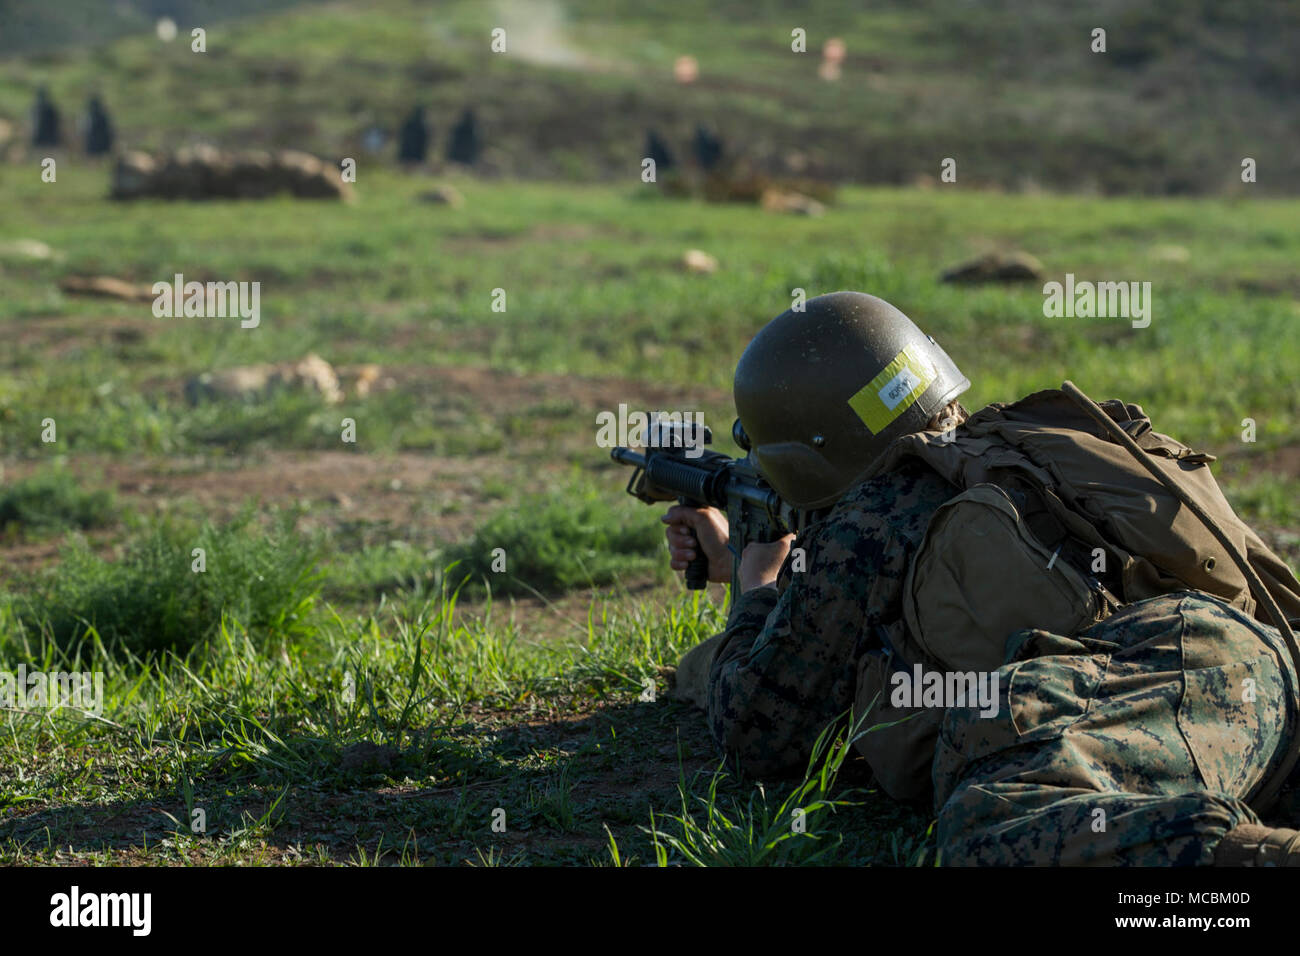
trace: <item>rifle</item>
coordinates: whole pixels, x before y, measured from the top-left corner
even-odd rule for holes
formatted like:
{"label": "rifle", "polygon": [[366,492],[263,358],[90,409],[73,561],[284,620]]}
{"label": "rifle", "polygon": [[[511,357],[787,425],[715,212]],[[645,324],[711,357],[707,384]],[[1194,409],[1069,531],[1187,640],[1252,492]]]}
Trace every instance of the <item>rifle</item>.
{"label": "rifle", "polygon": [[[744,458],[732,458],[718,452],[700,449],[694,458],[685,453],[696,446],[687,441],[696,428],[703,428],[702,445],[712,444],[712,432],[708,427],[674,422],[652,422],[648,437],[648,445],[642,452],[621,446],[611,449],[612,460],[635,468],[627,486],[628,493],[648,504],[674,500],[691,507],[712,507],[724,512],[728,520],[729,535],[728,548],[732,555],[732,601],[739,593],[739,565],[745,546],[752,542],[770,542],[797,531],[826,512],[796,509],[784,502],[759,472],[750,455],[750,441],[738,418],[731,429],[734,442],[748,453]],[[703,589],[707,584],[708,558],[699,547],[684,574],[688,589]]]}

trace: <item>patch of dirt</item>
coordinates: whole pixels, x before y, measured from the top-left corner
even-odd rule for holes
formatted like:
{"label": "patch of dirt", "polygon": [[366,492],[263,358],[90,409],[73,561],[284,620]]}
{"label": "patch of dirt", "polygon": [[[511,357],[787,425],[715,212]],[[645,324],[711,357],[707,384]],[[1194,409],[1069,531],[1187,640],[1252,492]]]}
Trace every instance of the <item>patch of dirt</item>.
{"label": "patch of dirt", "polygon": [[[695,385],[682,387],[635,381],[619,377],[589,378],[548,373],[515,374],[497,369],[473,367],[384,366],[383,374],[394,379],[397,386],[467,397],[475,407],[491,414],[517,413],[543,402],[563,402],[585,411],[609,410],[617,412],[619,403],[627,403],[629,410],[692,409],[701,404],[724,404],[730,399],[724,390]],[[595,427],[593,418],[591,432],[594,441]]]}
{"label": "patch of dirt", "polygon": [[559,243],[583,241],[597,238],[629,240],[635,238],[614,226],[569,222],[539,223],[526,231],[515,232],[485,231],[474,234],[449,237],[447,241],[454,242],[458,254],[463,254],[466,249],[478,248],[484,251],[494,252],[528,243]]}
{"label": "patch of dirt", "polygon": [[101,348],[118,349],[141,345],[157,328],[157,319],[127,319],[120,316],[106,316],[92,321],[82,317],[71,319],[54,318],[50,319],[13,321],[0,323],[0,339],[15,346],[16,350],[29,349],[39,350],[44,360],[56,360],[76,351]]}
{"label": "patch of dirt", "polygon": [[[0,583],[18,579],[54,562],[57,558],[64,539],[60,537],[45,537],[33,540],[0,540]],[[88,541],[98,553],[108,553],[117,543],[121,532],[111,529],[101,529],[84,533]]]}
{"label": "patch of dirt", "polygon": [[[606,410],[617,413],[619,404],[626,404],[629,411],[692,411],[704,406],[728,405],[731,397],[725,390],[697,385],[673,386],[616,377],[591,378],[553,373],[518,374],[498,369],[466,366],[379,365],[373,391],[402,390],[426,396],[435,404],[468,407],[495,418],[530,413],[543,413],[551,417],[574,416],[575,434],[594,445],[596,430],[594,412]],[[145,381],[140,388],[148,392],[163,393],[180,400],[187,375]],[[415,326],[399,343],[413,347],[424,341]],[[729,421],[715,424],[715,433],[724,423],[729,432]],[[327,351],[323,358],[332,361]]]}
{"label": "patch of dirt", "polygon": [[1300,443],[1261,451],[1229,451],[1220,453],[1225,464],[1231,463],[1235,469],[1245,473],[1260,471],[1291,478],[1300,478]]}
{"label": "patch of dirt", "polygon": [[1255,446],[1235,443],[1225,447],[1212,447],[1209,451],[1219,459],[1216,467],[1221,471],[1221,478],[1246,479],[1261,472],[1293,479],[1300,479],[1300,444],[1259,449]]}
{"label": "patch of dirt", "polygon": [[568,241],[589,239],[599,234],[604,235],[612,234],[613,230],[606,228],[599,228],[594,225],[586,223],[574,223],[553,222],[537,224],[527,233],[530,239],[545,241]]}
{"label": "patch of dirt", "polygon": [[[480,501],[485,478],[517,478],[535,484],[538,469],[547,469],[548,462],[516,455],[437,456],[422,452],[362,453],[326,450],[269,452],[247,457],[123,459],[100,455],[78,455],[70,464],[93,485],[101,480],[124,495],[146,505],[188,496],[218,510],[250,498],[265,502],[305,500],[333,504],[371,520],[408,518],[417,499],[436,498],[447,504],[469,507]],[[675,388],[617,378],[592,379],[552,374],[517,375],[494,369],[457,367],[385,366],[381,373],[394,387],[446,397],[497,418],[534,410],[582,421],[575,436],[592,447],[593,459],[599,458],[594,413],[627,404],[630,410],[693,408],[701,403],[722,404],[727,396],[719,389],[692,388],[690,394]],[[18,460],[6,464],[6,477],[16,481],[42,468],[40,460]],[[473,521],[469,514],[449,512],[438,523],[452,530],[463,529]]]}
{"label": "patch of dirt", "polygon": [[[338,530],[346,526],[391,527],[396,537],[415,529],[437,540],[454,541],[471,534],[476,522],[498,505],[481,497],[482,481],[498,476],[508,481],[536,481],[538,466],[498,457],[442,458],[412,452],[382,456],[323,450],[319,452],[275,452],[252,458],[207,459],[167,458],[128,460],[82,455],[69,462],[87,488],[111,488],[126,506],[145,515],[192,509],[216,522],[232,519],[249,500],[261,506],[303,505],[308,509],[300,527]],[[55,538],[0,542],[0,577],[25,574],[55,560],[62,538]],[[41,461],[18,461],[5,466],[6,480],[19,481],[44,467]],[[118,542],[121,531],[110,529],[87,535],[97,550],[108,550]]]}
{"label": "patch of dirt", "polygon": [[[670,701],[640,702],[610,699],[533,721],[517,711],[470,709],[479,735],[503,745],[513,760],[490,776],[463,780],[407,779],[399,772],[386,779],[392,749],[362,742],[346,747],[343,759],[359,765],[318,781],[290,781],[274,832],[246,847],[223,846],[222,840],[244,813],[259,817],[280,785],[264,790],[215,775],[196,779],[200,801],[225,789],[228,797],[214,800],[211,835],[159,850],[176,825],[165,814],[185,815],[177,796],[165,790],[142,798],[62,806],[44,803],[23,806],[6,821],[5,836],[22,841],[49,828],[58,834],[57,863],[91,863],[91,854],[107,849],[114,865],[156,865],[179,854],[193,862],[291,865],[318,861],[311,849],[320,847],[329,863],[347,862],[363,846],[371,856],[382,850],[385,864],[396,863],[408,841],[424,864],[478,862],[477,850],[527,854],[528,863],[579,862],[607,858],[607,824],[626,853],[645,843],[651,808],[661,815],[678,809],[677,782],[715,769],[718,762],[703,713]],[[553,787],[560,767],[567,767],[572,826],[563,830],[537,812],[533,799]],[[506,833],[489,829],[494,807],[506,810]],[[466,820],[453,826],[448,817],[461,799],[468,801]],[[376,775],[369,786],[339,785],[360,771]],[[529,766],[528,754],[551,754],[555,762],[547,768]]]}

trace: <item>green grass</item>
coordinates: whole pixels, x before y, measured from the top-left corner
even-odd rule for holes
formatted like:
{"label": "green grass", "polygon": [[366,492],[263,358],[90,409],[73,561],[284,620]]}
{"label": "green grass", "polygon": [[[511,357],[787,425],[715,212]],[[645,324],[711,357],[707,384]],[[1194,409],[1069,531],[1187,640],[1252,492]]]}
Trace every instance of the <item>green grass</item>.
{"label": "green grass", "polygon": [[[720,624],[719,608],[695,594],[658,613],[595,617],[581,641],[524,644],[457,609],[455,595],[445,592],[409,616],[323,621],[308,643],[268,657],[229,619],[203,655],[126,661],[110,657],[93,661],[105,674],[105,708],[95,720],[64,712],[53,718],[7,717],[29,746],[10,747],[0,800],[9,817],[0,827],[0,859],[8,863],[120,861],[397,864],[539,862],[608,864],[611,842],[624,863],[689,861],[695,823],[663,812],[696,792],[714,837],[723,813],[734,830],[753,784],[711,770],[715,756],[685,724],[671,748],[673,724],[693,717],[679,705],[642,701],[646,679]],[[924,838],[924,819],[867,793],[861,803],[829,795],[845,754],[841,738],[826,759],[815,760],[807,779],[757,791],[778,810],[774,817],[754,808],[768,840],[777,840],[796,806],[808,813],[794,853],[768,853],[729,833],[726,852],[750,863],[826,860],[849,826],[852,852],[840,861],[906,863],[898,848]],[[72,671],[90,665],[87,659],[12,629],[0,632],[0,651]],[[610,782],[650,766],[665,768],[664,777],[629,795],[604,793]],[[361,746],[380,755],[363,763],[350,759]],[[516,722],[522,709],[541,719],[530,727]],[[495,811],[504,810],[505,831],[492,830]],[[81,769],[71,778],[55,769],[73,763]]]}
{"label": "green grass", "polygon": [[[1300,506],[1293,478],[1261,469],[1240,438],[1242,417],[1257,419],[1261,451],[1295,444],[1297,344],[1289,276],[1300,239],[1295,203],[1072,198],[850,189],[822,220],[790,220],[751,209],[642,199],[634,189],[461,181],[468,205],[451,216],[409,201],[421,184],[381,171],[367,182],[358,209],[275,202],[110,207],[95,173],[46,192],[0,167],[14,195],[5,228],[59,249],[62,261],[0,263],[7,289],[0,320],[14,344],[0,361],[0,442],[8,462],[180,460],[229,466],[292,449],[471,460],[483,476],[469,502],[453,497],[424,503],[429,520],[471,515],[472,526],[454,535],[383,522],[355,535],[327,516],[320,586],[328,603],[294,618],[303,590],[292,583],[310,539],[257,549],[222,583],[201,586],[189,569],[189,542],[158,533],[158,545],[111,562],[74,547],[42,590],[21,590],[6,618],[5,661],[57,660],[91,619],[107,646],[80,643],[81,661],[110,673],[108,721],[6,716],[0,795],[12,818],[0,826],[0,859],[11,862],[611,863],[611,833],[622,863],[692,858],[751,860],[776,838],[788,789],[710,775],[717,761],[697,713],[640,698],[646,680],[719,622],[717,608],[677,609],[674,587],[639,596],[625,585],[663,573],[656,514],[620,494],[626,477],[595,444],[595,410],[654,387],[705,413],[729,451],[726,392],[735,359],[754,330],[788,303],[791,289],[867,288],[896,302],[937,335],[972,378],[971,407],[1073,379],[1095,396],[1142,403],[1162,429],[1221,455],[1228,494],[1294,558]],[[1036,251],[1054,276],[1150,278],[1158,295],[1151,329],[1104,321],[1046,320],[1036,289],[956,289],[936,282],[941,267],[990,243]],[[143,281],[174,268],[265,280],[263,326],[253,331],[152,320],[145,306],[64,298],[54,284],[65,271],[106,271]],[[310,348],[337,364],[371,361],[402,372],[398,387],[331,408],[285,392],[263,403],[186,405],[179,384],[204,368],[299,357]],[[813,828],[836,846],[825,862],[927,863],[929,818],[869,791]],[[468,576],[465,607],[415,659],[408,617],[439,597],[453,559]],[[526,397],[448,384],[440,368],[489,365],[545,387]],[[688,247],[706,248],[723,263],[715,276],[684,276],[675,263]],[[365,740],[397,752],[370,772],[343,766],[350,748]],[[170,817],[186,821],[191,792],[208,813],[208,834],[177,833]],[[142,662],[108,646],[145,653],[175,646],[187,662]],[[595,583],[588,613],[548,604]],[[546,594],[535,621],[499,602]],[[633,793],[615,786],[631,766],[654,768]],[[134,497],[147,541],[159,503]],[[289,588],[245,594],[259,572]],[[357,419],[357,445],[338,442],[342,417]],[[57,418],[59,445],[40,442],[40,421]],[[492,548],[506,548],[508,579],[491,572]],[[509,289],[509,312],[491,312],[490,291]],[[507,834],[490,830],[495,808],[507,810]],[[351,673],[357,697],[344,707],[342,678]],[[1187,250],[1181,262],[1157,254],[1167,244]],[[173,505],[200,520],[204,509],[179,500]]]}
{"label": "green grass", "polygon": [[118,518],[114,493],[106,488],[87,489],[65,468],[53,468],[0,489],[0,533],[8,535],[37,535],[60,532],[72,529],[93,529],[111,524]]}
{"label": "green grass", "polygon": [[[626,477],[595,444],[595,411],[658,388],[655,404],[703,409],[729,452],[727,390],[735,359],[754,330],[789,302],[790,289],[867,288],[897,303],[937,336],[971,376],[970,408],[1072,379],[1095,395],[1140,402],[1161,429],[1218,454],[1228,494],[1294,559],[1300,508],[1293,477],[1263,469],[1251,451],[1281,450],[1300,441],[1293,370],[1300,364],[1289,275],[1300,240],[1294,201],[1100,199],[853,189],[821,220],[787,219],[749,208],[644,199],[632,188],[461,181],[468,205],[453,214],[411,202],[421,183],[377,171],[355,209],[288,202],[109,206],[94,172],[46,192],[0,166],[9,204],[7,234],[48,241],[63,260],[0,264],[7,290],[0,321],[13,346],[0,359],[0,448],[9,465],[40,468],[45,459],[186,462],[185,469],[229,468],[293,450],[470,462],[481,477],[467,499],[436,491],[409,522],[377,520],[358,532],[323,512],[322,603],[298,616],[297,560],[309,552],[310,536],[256,548],[220,587],[195,582],[186,541],[158,533],[158,546],[110,562],[73,547],[43,591],[19,589],[1,645],[4,661],[58,660],[90,618],[106,643],[146,653],[175,645],[186,661],[144,661],[82,641],[80,661],[110,673],[108,721],[4,716],[0,859],[11,862],[612,863],[611,834],[622,862],[688,861],[691,854],[746,861],[773,842],[788,789],[710,776],[717,762],[697,712],[640,698],[646,680],[719,622],[718,610],[659,585],[643,596],[631,586],[664,573],[657,514],[620,494]],[[1157,293],[1153,326],[1141,331],[1115,321],[1047,320],[1035,288],[956,289],[936,281],[942,267],[989,244],[1035,251],[1053,276],[1150,279]],[[106,271],[144,281],[175,268],[265,281],[259,330],[155,321],[145,306],[64,298],[54,284],[65,271]],[[207,368],[299,357],[311,348],[338,365],[371,361],[397,372],[397,387],[329,408],[286,392],[260,404],[184,403],[182,380]],[[813,828],[837,846],[824,862],[929,863],[928,816],[869,790]],[[350,748],[365,740],[396,751],[372,770],[343,767]],[[715,276],[684,276],[676,261],[691,246],[719,256]],[[186,834],[153,806],[186,821],[191,790],[209,816],[207,835]],[[456,615],[440,609],[447,565],[469,573]],[[505,380],[467,388],[442,370],[466,366],[505,370]],[[159,501],[134,495],[144,541],[161,518]],[[414,643],[424,605],[443,629]],[[633,791],[617,785],[631,766],[652,768]],[[39,441],[44,417],[58,420],[58,446]],[[494,547],[506,548],[508,579],[490,571]],[[357,420],[357,444],[339,442],[341,418]],[[205,507],[181,499],[168,505],[201,522]],[[509,311],[491,312],[491,289],[508,288]],[[1241,421],[1257,420],[1257,446],[1241,443]],[[243,592],[270,570],[274,594]],[[511,607],[544,594],[533,619]],[[494,809],[507,810],[507,834],[490,829]],[[455,534],[427,523],[469,517]],[[364,492],[352,491],[360,524],[368,515]],[[342,678],[351,673],[356,697],[344,706]],[[288,490],[259,509],[296,500]]]}
{"label": "green grass", "polygon": [[747,801],[721,799],[719,790],[727,778],[721,767],[709,776],[705,793],[697,796],[683,778],[678,787],[682,802],[682,813],[667,817],[671,830],[653,829],[657,862],[661,867],[677,861],[699,866],[811,865],[835,859],[843,843],[843,834],[825,826],[826,818],[840,810],[861,805],[842,796],[830,797],[843,762],[852,754],[849,735],[842,733],[832,739],[831,727],[815,742],[803,780],[779,800],[772,799],[761,784],[749,793]]}
{"label": "green grass", "polygon": [[502,594],[540,593],[555,594],[583,587],[598,587],[623,579],[631,573],[662,569],[662,561],[650,565],[645,557],[659,554],[663,534],[656,521],[626,521],[626,505],[615,506],[593,492],[582,494],[534,494],[487,519],[469,540],[453,547],[447,556],[457,566],[449,573],[453,581],[461,581]]}
{"label": "green grass", "polygon": [[[1059,383],[1067,375],[1096,395],[1122,395],[1147,407],[1166,430],[1217,443],[1235,440],[1243,416],[1260,420],[1260,441],[1297,439],[1295,392],[1284,387],[1298,361],[1291,267],[1300,243],[1295,202],[1107,200],[854,190],[823,220],[791,220],[746,208],[636,199],[633,190],[465,182],[469,208],[452,214],[409,201],[421,184],[377,171],[358,208],[314,207],[308,227],[292,202],[112,205],[99,199],[99,173],[50,189],[0,166],[1,186],[21,200],[6,221],[8,235],[41,238],[67,257],[61,262],[0,262],[9,295],[0,304],[0,326],[24,332],[0,364],[0,440],[8,453],[47,454],[38,423],[57,411],[59,450],[180,454],[240,452],[270,447],[339,448],[342,417],[357,418],[359,452],[405,449],[447,454],[510,453],[507,421],[526,440],[531,432],[516,408],[498,408],[439,387],[436,372],[424,371],[405,387],[327,409],[286,392],[263,406],[212,402],[191,409],[179,393],[183,380],[206,369],[320,353],[331,362],[474,364],[524,372],[626,377],[671,387],[687,402],[698,402],[699,385],[727,390],[735,357],[760,323],[790,303],[790,290],[869,289],[890,299],[937,335],[973,380],[972,405]],[[1043,258],[1051,277],[1148,279],[1155,295],[1153,326],[1137,331],[1121,321],[1045,319],[1041,292],[1033,288],[958,289],[936,282],[940,269],[988,244],[1025,248]],[[65,298],[53,286],[63,273],[105,271],[146,282],[173,271],[263,281],[262,327],[247,331],[216,320],[154,320],[148,306]],[[705,248],[723,263],[715,276],[684,276],[677,261],[689,247]],[[58,369],[40,359],[72,326],[77,330]],[[507,313],[490,310],[493,288],[507,289]],[[102,330],[104,325],[139,329],[123,343]],[[552,242],[546,230],[570,229],[587,238]],[[1161,247],[1181,246],[1186,261],[1162,260]],[[248,232],[237,248],[222,238],[237,228]],[[310,228],[310,248],[295,240]]]}
{"label": "green grass", "polygon": [[292,534],[292,516],[286,514],[269,530],[254,526],[251,513],[228,525],[192,527],[161,522],[130,542],[120,560],[110,560],[96,553],[82,537],[69,540],[56,567],[43,573],[20,603],[18,615],[24,631],[45,635],[65,649],[87,642],[101,644],[106,651],[144,657],[167,651],[188,654],[216,636],[226,614],[250,630],[265,650],[307,633],[305,618],[318,596],[317,547],[310,539]]}

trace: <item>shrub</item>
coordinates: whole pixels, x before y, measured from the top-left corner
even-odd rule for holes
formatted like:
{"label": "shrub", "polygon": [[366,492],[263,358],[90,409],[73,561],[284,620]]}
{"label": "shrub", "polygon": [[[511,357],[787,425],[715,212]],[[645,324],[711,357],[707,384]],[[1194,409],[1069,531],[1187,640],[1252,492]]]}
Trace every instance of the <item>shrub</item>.
{"label": "shrub", "polygon": [[56,469],[28,477],[0,491],[0,531],[25,533],[30,532],[42,533],[59,532],[69,529],[89,529],[109,525],[115,520],[117,508],[112,492],[108,490],[87,491],[82,489],[75,478],[64,469]]}
{"label": "shrub", "polygon": [[[146,656],[169,650],[183,653],[211,638],[226,613],[246,627],[252,640],[262,645],[290,640],[303,633],[305,619],[319,595],[318,543],[294,533],[292,516],[280,515],[268,530],[254,525],[248,513],[224,526],[179,527],[164,521],[128,544],[124,558],[115,562],[98,556],[80,536],[63,549],[60,565],[46,572],[31,596],[23,600],[20,615],[25,625],[48,632],[57,643],[66,647],[84,638],[92,626],[107,646]],[[194,571],[194,548],[204,549],[205,571]]]}
{"label": "shrub", "polygon": [[[653,568],[653,557],[662,540],[662,525],[647,512],[634,510],[631,502],[617,508],[590,493],[563,496],[533,496],[492,516],[470,540],[448,550],[446,562],[460,562],[450,573],[452,586],[467,580],[472,588],[485,580],[495,593],[556,593],[575,588],[609,583],[626,573]],[[494,551],[504,549],[505,573],[493,571]]]}

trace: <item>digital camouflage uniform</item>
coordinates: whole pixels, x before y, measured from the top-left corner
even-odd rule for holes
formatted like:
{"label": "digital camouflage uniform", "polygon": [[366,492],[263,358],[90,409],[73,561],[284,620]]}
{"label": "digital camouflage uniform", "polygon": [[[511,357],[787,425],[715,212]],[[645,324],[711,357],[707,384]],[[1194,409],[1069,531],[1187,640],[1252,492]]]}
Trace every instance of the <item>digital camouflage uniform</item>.
{"label": "digital camouflage uniform", "polygon": [[880,648],[876,627],[901,621],[902,583],[933,512],[957,490],[925,465],[908,462],[895,471],[867,480],[849,491],[824,520],[810,527],[793,545],[804,552],[805,570],[793,571],[795,549],[782,567],[776,587],[752,589],[736,598],[711,669],[707,710],[713,735],[724,753],[749,772],[760,776],[798,773],[805,769],[812,743],[829,722],[847,711],[854,701],[860,657]]}
{"label": "digital camouflage uniform", "polygon": [[[1032,630],[1009,635],[996,715],[982,718],[974,706],[924,713],[877,736],[867,757],[879,779],[895,761],[931,768],[941,861],[950,864],[1205,864],[1227,829],[1259,820],[1245,801],[1280,759],[1296,719],[1296,674],[1278,632],[1199,592],[1181,592],[1134,603],[1071,638]],[[805,570],[795,571],[793,549],[774,587],[755,589],[737,597],[710,671],[707,707],[712,735],[732,763],[759,777],[800,773],[819,732],[853,705],[864,656],[885,654],[888,632],[901,626],[903,581],[933,512],[958,490],[921,463],[911,462],[853,487],[824,520],[810,527],[793,546],[804,550]]]}
{"label": "digital camouflage uniform", "polygon": [[1039,630],[1018,631],[1008,642],[1008,663],[1000,669],[998,713],[985,719],[968,707],[950,707],[944,720],[933,767],[940,847],[946,862],[965,865],[1080,864],[1165,866],[1211,864],[1215,845],[1233,826],[1261,822],[1245,801],[1280,763],[1291,733],[1296,732],[1296,674],[1279,632],[1204,594],[1185,591],[1134,603],[1071,639]]}

